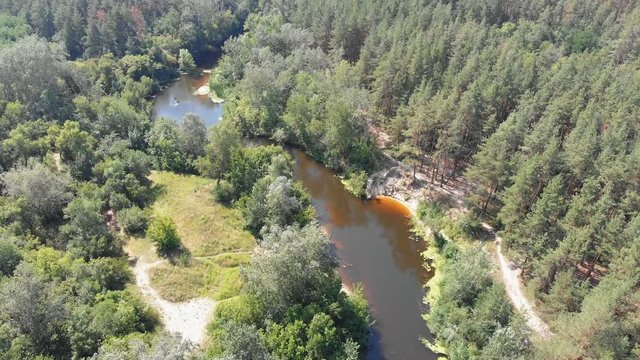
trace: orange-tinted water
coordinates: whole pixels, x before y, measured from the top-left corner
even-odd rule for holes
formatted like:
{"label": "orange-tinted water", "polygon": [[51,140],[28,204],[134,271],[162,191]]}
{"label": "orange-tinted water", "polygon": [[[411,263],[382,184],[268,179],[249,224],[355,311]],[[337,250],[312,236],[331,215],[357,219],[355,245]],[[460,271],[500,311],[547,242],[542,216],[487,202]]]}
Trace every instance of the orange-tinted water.
{"label": "orange-tinted water", "polygon": [[[348,287],[357,282],[363,284],[374,322],[367,360],[434,360],[439,357],[430,351],[420,342],[421,338],[431,338],[421,315],[426,311],[422,301],[425,291],[423,287],[430,275],[424,268],[420,253],[425,249],[425,243],[414,239],[410,231],[410,212],[402,203],[390,198],[382,198],[366,201],[353,196],[345,190],[340,181],[333,173],[298,150],[292,149],[296,161],[295,174],[303,183],[310,193],[320,221],[330,235],[335,245],[341,264],[339,271],[344,284]],[[163,91],[154,101],[154,113],[156,117],[163,116],[179,122],[187,112],[194,112],[202,117],[208,126],[214,124],[222,114],[223,106],[211,103],[206,97],[196,97],[191,94],[208,79],[208,73],[200,77],[184,77]]]}
{"label": "orange-tinted water", "polygon": [[425,250],[425,242],[416,240],[410,231],[411,212],[399,201],[386,197],[366,201],[353,196],[345,190],[341,182],[333,173],[298,150],[292,150],[296,162],[295,176],[302,181],[312,197],[312,201],[318,215],[318,219],[330,235],[336,247],[341,265],[339,271],[344,284],[350,288],[355,282],[363,285],[375,324],[372,330],[371,346],[367,359],[435,359],[439,358],[422,344],[420,338],[430,337],[422,315],[426,310],[422,302],[425,291],[423,287],[430,275],[424,268],[420,253]]}

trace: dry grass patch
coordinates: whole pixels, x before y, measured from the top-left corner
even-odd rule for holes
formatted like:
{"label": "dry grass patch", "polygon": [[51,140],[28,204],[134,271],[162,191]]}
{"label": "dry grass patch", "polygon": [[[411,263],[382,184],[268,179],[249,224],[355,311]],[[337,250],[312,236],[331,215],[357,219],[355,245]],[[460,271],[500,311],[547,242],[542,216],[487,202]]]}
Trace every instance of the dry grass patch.
{"label": "dry grass patch", "polygon": [[221,266],[213,259],[196,259],[188,266],[171,265],[167,263],[152,269],[150,273],[152,286],[160,293],[161,297],[169,301],[178,302],[186,301],[196,297],[205,296],[218,300],[227,299],[238,295],[242,287],[242,283],[240,275],[240,265],[249,261],[249,255],[239,255],[243,257],[235,266],[225,267]]}
{"label": "dry grass patch", "polygon": [[[150,270],[151,283],[164,299],[174,302],[182,302],[198,297],[204,296],[219,300],[227,299],[238,295],[242,287],[240,267],[249,262],[251,254],[256,243],[252,235],[245,230],[242,215],[238,210],[226,207],[214,201],[212,193],[215,184],[213,180],[191,175],[181,175],[169,172],[153,172],[150,177],[156,199],[151,208],[153,216],[167,216],[175,222],[182,243],[189,255],[189,264],[185,266],[179,259],[173,259],[176,264],[165,263]],[[149,262],[156,260],[155,248],[150,240],[130,238],[126,250],[133,256],[143,257]]]}

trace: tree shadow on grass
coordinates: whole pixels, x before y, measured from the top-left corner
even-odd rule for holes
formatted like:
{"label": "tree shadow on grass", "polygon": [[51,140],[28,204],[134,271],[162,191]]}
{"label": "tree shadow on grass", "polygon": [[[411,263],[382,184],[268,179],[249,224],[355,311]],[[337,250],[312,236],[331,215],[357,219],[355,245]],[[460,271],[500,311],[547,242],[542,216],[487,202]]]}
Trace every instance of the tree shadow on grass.
{"label": "tree shadow on grass", "polygon": [[191,266],[192,262],[192,255],[190,251],[185,247],[181,245],[178,248],[167,251],[168,252],[159,253],[159,255],[165,258],[173,265],[184,267]]}
{"label": "tree shadow on grass", "polygon": [[161,197],[167,193],[167,185],[163,184],[156,183],[152,183],[152,184],[147,193],[146,200],[146,206],[153,204],[155,202]]}

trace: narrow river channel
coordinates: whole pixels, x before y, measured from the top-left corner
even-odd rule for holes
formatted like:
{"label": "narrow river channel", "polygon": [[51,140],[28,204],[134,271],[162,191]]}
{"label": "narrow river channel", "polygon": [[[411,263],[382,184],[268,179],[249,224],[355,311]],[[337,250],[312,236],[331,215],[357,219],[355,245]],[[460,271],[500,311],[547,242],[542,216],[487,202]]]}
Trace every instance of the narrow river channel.
{"label": "narrow river channel", "polygon": [[[367,360],[434,360],[439,357],[423,345],[420,338],[431,338],[422,316],[426,310],[421,302],[425,292],[423,285],[431,275],[424,269],[420,254],[424,249],[424,243],[413,238],[410,231],[410,212],[404,205],[390,198],[382,198],[366,201],[353,196],[345,190],[340,181],[332,172],[302,152],[294,149],[292,153],[295,160],[295,175],[309,191],[320,222],[326,229],[336,247],[340,261],[339,271],[344,285],[349,288],[355,283],[362,283],[374,322]],[[201,77],[184,77],[164,90],[156,99],[154,106],[154,116],[170,118],[179,122],[187,112],[194,112],[203,118],[208,126],[214,124],[222,114],[223,106],[211,103],[207,98],[190,95],[209,78],[207,73]]]}

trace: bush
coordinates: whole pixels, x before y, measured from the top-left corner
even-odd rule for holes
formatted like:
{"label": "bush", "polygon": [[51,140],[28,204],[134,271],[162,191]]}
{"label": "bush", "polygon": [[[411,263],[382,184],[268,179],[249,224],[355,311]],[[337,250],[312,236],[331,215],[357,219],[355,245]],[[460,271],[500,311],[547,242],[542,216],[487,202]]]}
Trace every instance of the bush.
{"label": "bush", "polygon": [[170,252],[179,248],[180,246],[180,239],[174,222],[169,217],[158,217],[152,222],[146,232],[148,238],[155,243],[157,251],[160,254],[166,255]]}
{"label": "bush", "polygon": [[8,241],[0,239],[0,274],[8,276],[12,275],[14,271],[18,264],[22,261],[22,257],[17,248],[17,247]]}
{"label": "bush", "polygon": [[347,179],[343,182],[347,190],[354,195],[361,198],[365,197],[366,193],[366,188],[368,177],[367,173],[364,171],[355,172],[351,173]]}
{"label": "bush", "polygon": [[148,226],[148,219],[146,214],[143,210],[138,207],[134,207],[126,208],[118,212],[118,223],[124,230],[128,235],[139,234],[145,232]]}
{"label": "bush", "polygon": [[114,210],[116,211],[124,209],[132,206],[132,205],[131,201],[127,198],[127,196],[121,193],[112,193],[109,197],[109,207]]}
{"label": "bush", "polygon": [[226,181],[221,181],[216,186],[213,191],[214,199],[218,202],[224,204],[230,204],[233,200],[235,196],[235,190],[232,184]]}
{"label": "bush", "polygon": [[482,226],[480,222],[475,215],[471,213],[467,213],[460,218],[458,225],[461,231],[466,235],[470,237],[475,238],[481,234],[482,230]]}

